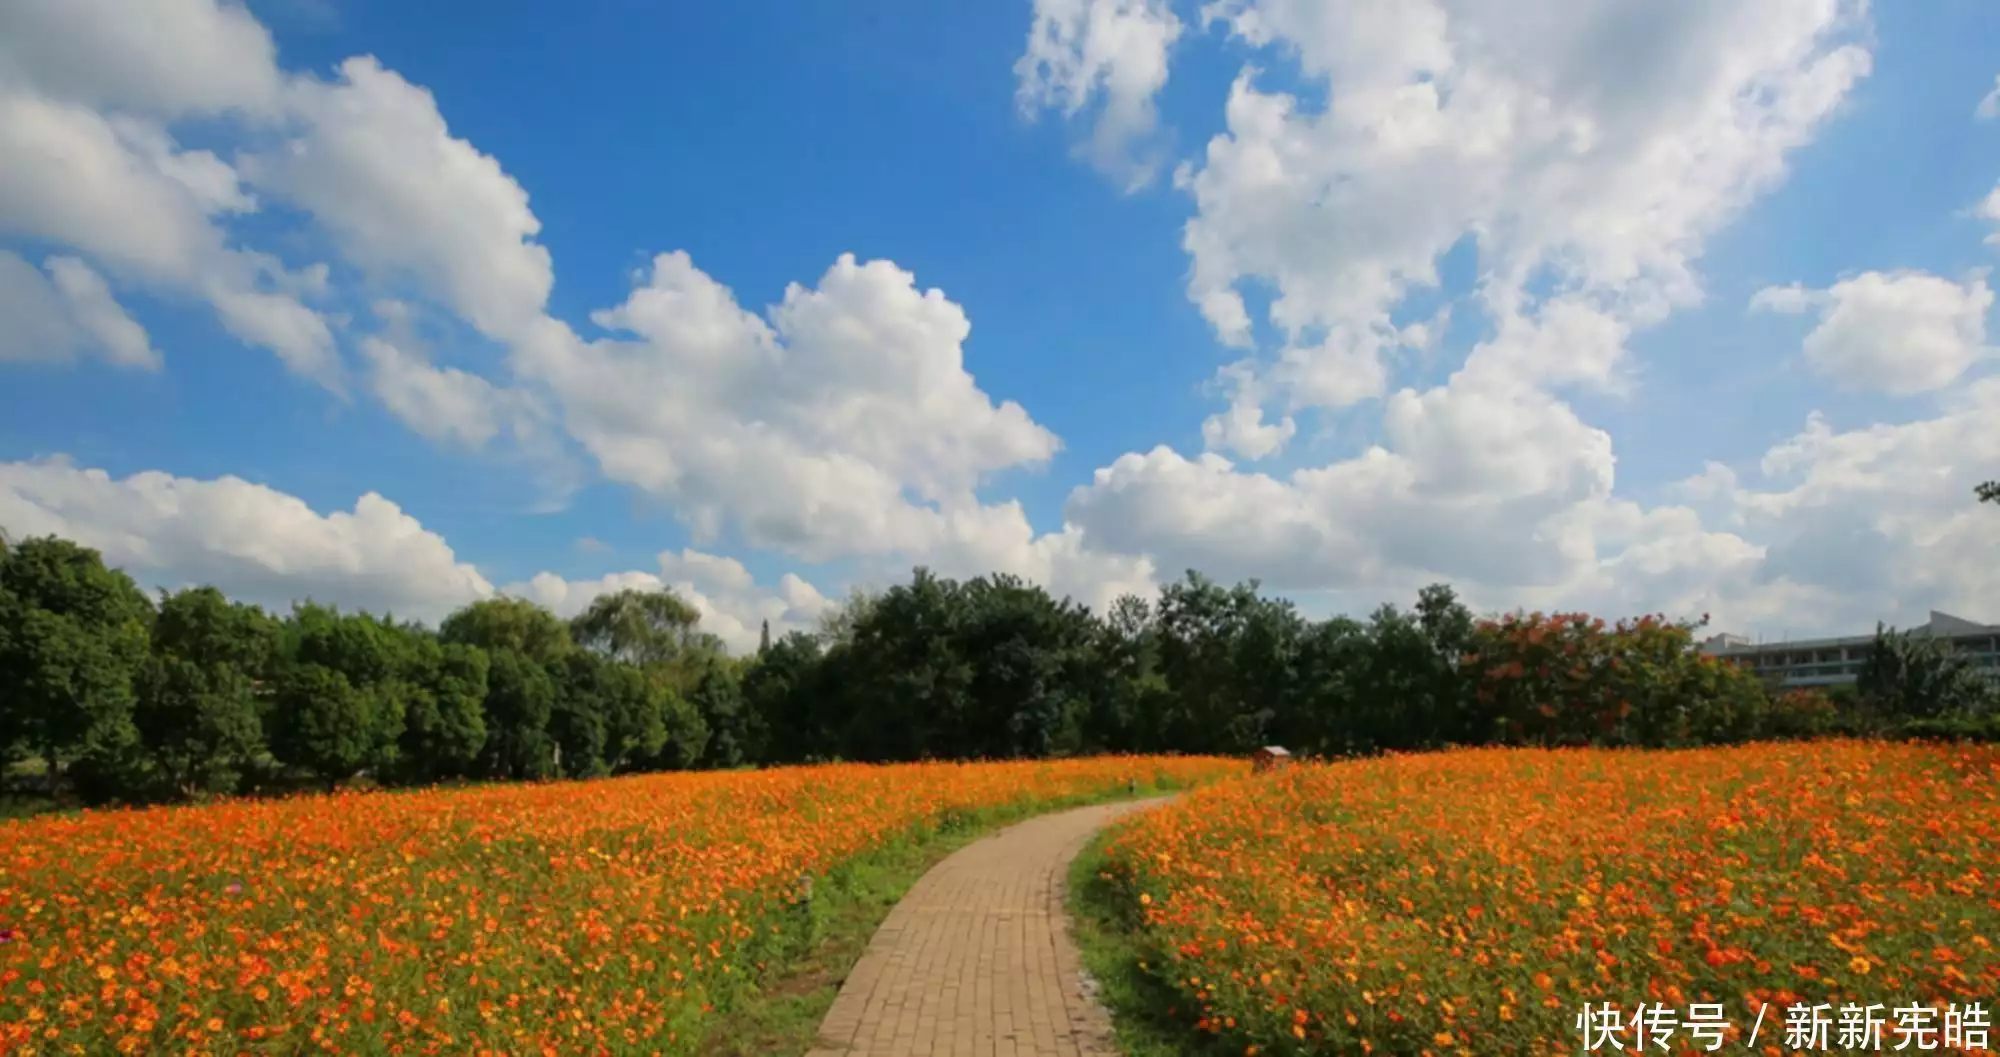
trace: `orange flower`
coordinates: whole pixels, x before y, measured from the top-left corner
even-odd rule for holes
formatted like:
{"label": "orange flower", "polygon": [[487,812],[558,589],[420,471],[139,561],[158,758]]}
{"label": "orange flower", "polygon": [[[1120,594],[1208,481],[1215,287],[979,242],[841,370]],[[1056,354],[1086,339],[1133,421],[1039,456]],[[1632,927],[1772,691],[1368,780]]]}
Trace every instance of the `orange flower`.
{"label": "orange flower", "polygon": [[[1305,765],[1212,786],[1114,827],[1103,870],[1112,891],[1146,897],[1139,939],[1156,973],[1180,999],[1214,1024],[1235,1020],[1232,1042],[1292,1053],[1310,1024],[1317,1052],[1569,1052],[1576,1046],[1575,1018],[1583,1003],[1664,1003],[1686,1015],[1688,1003],[1724,1001],[1728,1020],[1746,1033],[1759,1002],[1934,1004],[1993,993],[2000,984],[2000,904],[1991,895],[2000,859],[2000,747],[1824,741],[1676,751],[1484,749]],[[1564,617],[1526,621],[1555,643],[1585,627]],[[1630,634],[1679,634],[1656,620],[1626,629]]]}

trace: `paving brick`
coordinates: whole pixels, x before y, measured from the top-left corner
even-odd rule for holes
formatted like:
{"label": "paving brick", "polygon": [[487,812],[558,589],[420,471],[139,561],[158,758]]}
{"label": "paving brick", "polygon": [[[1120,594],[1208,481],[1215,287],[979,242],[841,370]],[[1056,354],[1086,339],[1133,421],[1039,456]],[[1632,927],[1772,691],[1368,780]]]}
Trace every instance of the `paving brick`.
{"label": "paving brick", "polygon": [[1076,809],[1033,818],[965,846],[925,874],[888,916],[839,993],[821,1026],[819,1045],[808,1057],[1117,1057],[1107,1015],[1080,987],[1080,959],[1071,940],[1065,906],[1067,868],[1096,830],[1118,815],[1159,804],[1161,798]]}

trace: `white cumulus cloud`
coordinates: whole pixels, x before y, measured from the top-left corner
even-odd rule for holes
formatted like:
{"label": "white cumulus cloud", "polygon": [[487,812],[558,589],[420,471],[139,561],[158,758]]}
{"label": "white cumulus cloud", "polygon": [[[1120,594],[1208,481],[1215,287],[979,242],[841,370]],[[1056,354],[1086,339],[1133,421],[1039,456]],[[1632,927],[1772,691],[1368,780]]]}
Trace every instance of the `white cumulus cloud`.
{"label": "white cumulus cloud", "polygon": [[1992,351],[1986,344],[1986,317],[1995,299],[1981,271],[1960,282],[1921,272],[1866,272],[1840,281],[1821,291],[1796,286],[1766,288],[1755,295],[1751,306],[1776,312],[1816,312],[1818,325],[1804,338],[1803,353],[1809,366],[1838,385],[1897,394],[1925,392],[1949,385]]}
{"label": "white cumulus cloud", "polygon": [[0,340],[0,361],[63,361],[85,352],[121,366],[157,370],[163,362],[144,328],[130,317],[114,297],[103,277],[75,257],[52,257],[45,263],[46,275],[18,255],[0,249],[0,323],[7,333]]}
{"label": "white cumulus cloud", "polygon": [[625,302],[592,317],[613,335],[587,342],[553,321],[516,349],[516,370],[555,393],[567,429],[595,457],[603,473],[668,501],[703,539],[734,523],[752,543],[819,560],[845,554],[924,549],[941,529],[940,508],[976,504],[971,489],[991,472],[1045,462],[1058,448],[1058,440],[1012,401],[993,403],[964,368],[962,345],[971,330],[966,314],[939,290],[919,290],[912,275],[885,261],[861,262],[843,255],[812,289],[793,284],[766,320],[739,307],[731,291],[695,267],[685,253],[656,257],[651,272]]}
{"label": "white cumulus cloud", "polygon": [[170,588],[210,582],[237,598],[280,608],[304,598],[435,621],[459,606],[492,594],[492,585],[444,541],[388,499],[371,492],[356,500],[352,509],[319,513],[295,496],[231,476],[198,480],[150,470],[121,478],[59,460],[0,463],[0,525],[14,538],[53,534],[99,549],[109,564],[125,568],[142,583]]}
{"label": "white cumulus cloud", "polygon": [[1155,98],[1169,77],[1169,55],[1184,26],[1165,0],[1034,0],[1033,18],[1025,51],[1016,64],[1019,105],[1029,115],[1053,109],[1072,119],[1087,109],[1094,109],[1094,125],[1083,152],[1097,166],[1135,190],[1150,181],[1157,165],[1148,143],[1158,124]]}

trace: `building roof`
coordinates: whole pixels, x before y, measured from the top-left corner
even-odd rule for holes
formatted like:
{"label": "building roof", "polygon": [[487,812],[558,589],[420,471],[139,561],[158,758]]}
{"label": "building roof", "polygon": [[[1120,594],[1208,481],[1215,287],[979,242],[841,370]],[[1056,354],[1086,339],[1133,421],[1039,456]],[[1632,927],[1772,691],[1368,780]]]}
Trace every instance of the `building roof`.
{"label": "building roof", "polygon": [[[1866,634],[1810,639],[1785,640],[1757,643],[1741,635],[1719,634],[1704,641],[1702,651],[1710,653],[1751,653],[1774,650],[1801,650],[1853,646],[1871,644],[1875,635],[1871,632]],[[1931,609],[1927,623],[1906,630],[1923,634],[1947,637],[2000,634],[2000,625],[1982,624]]]}
{"label": "building roof", "polygon": [[1268,755],[1281,756],[1291,756],[1288,750],[1280,746],[1264,746],[1259,751]]}

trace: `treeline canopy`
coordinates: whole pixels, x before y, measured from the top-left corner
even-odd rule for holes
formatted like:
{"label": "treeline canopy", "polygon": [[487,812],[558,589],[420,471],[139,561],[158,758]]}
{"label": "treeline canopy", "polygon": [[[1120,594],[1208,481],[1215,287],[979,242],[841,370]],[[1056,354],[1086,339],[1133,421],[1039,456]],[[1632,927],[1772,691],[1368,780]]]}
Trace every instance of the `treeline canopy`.
{"label": "treeline canopy", "polygon": [[[1825,699],[1771,693],[1747,673],[1697,652],[1691,626],[1650,618],[1611,625],[1580,615],[1519,615],[1477,622],[1447,586],[1426,587],[1410,610],[1385,605],[1365,619],[1310,620],[1251,581],[1228,588],[1192,572],[1151,599],[1125,596],[1100,615],[1008,574],[954,581],[917,568],[910,581],[875,595],[857,594],[819,629],[765,640],[753,657],[730,657],[685,601],[664,590],[605,594],[569,621],[521,598],[484,599],[448,616],[437,628],[305,602],[280,617],[199,586],[151,598],[89,548],[49,536],[12,544],[0,556],[0,761],[86,799],[146,800],[370,777],[381,784],[592,776],[646,770],[856,760],[1037,757],[1104,752],[1241,753],[1270,742],[1321,755],[1485,743],[1677,745],[1813,732],[1827,721]],[[1879,699],[1908,714],[1933,717],[1987,708],[1984,685],[1937,651],[1888,633],[1865,682]]]}

